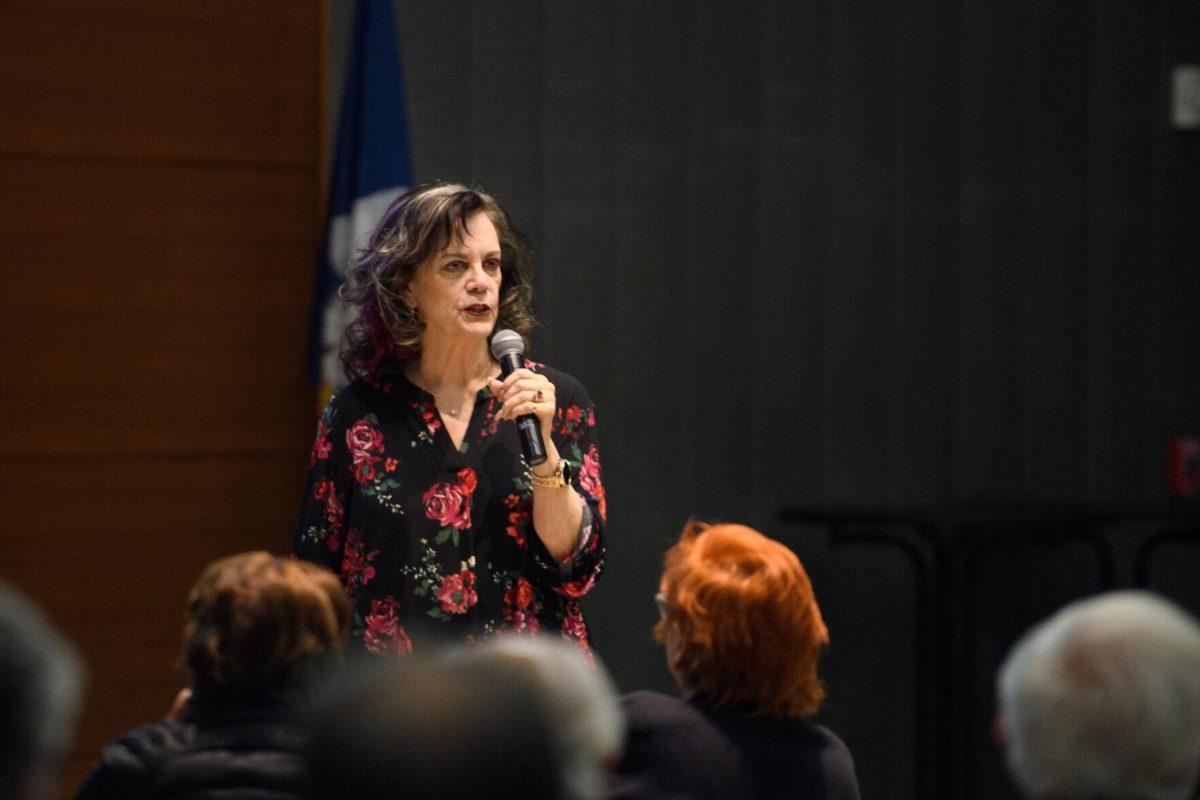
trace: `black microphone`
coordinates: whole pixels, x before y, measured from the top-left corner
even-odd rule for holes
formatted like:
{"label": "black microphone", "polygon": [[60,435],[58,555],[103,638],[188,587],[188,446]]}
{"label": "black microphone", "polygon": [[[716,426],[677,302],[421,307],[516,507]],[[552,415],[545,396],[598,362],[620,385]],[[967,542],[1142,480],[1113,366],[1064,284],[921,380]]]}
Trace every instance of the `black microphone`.
{"label": "black microphone", "polygon": [[[514,370],[524,367],[524,342],[520,334],[508,329],[503,329],[493,335],[490,347],[492,354],[500,364],[503,378],[507,378]],[[534,414],[525,414],[516,419],[524,459],[529,466],[539,465],[547,461],[547,453],[542,439],[539,421]]]}

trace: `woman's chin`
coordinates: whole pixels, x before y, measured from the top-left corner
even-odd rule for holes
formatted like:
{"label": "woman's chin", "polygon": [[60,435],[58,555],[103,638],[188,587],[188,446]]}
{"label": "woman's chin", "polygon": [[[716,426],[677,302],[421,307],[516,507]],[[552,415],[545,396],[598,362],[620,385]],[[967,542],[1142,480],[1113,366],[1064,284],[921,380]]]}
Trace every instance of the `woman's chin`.
{"label": "woman's chin", "polygon": [[441,338],[448,343],[455,342],[462,344],[470,343],[473,345],[479,343],[485,344],[494,331],[494,324],[475,322],[470,324],[464,322],[445,332]]}
{"label": "woman's chin", "polygon": [[435,347],[447,345],[452,346],[467,344],[485,343],[494,331],[495,324],[490,321],[485,323],[476,321],[471,322],[459,321],[458,323],[447,327],[442,327],[435,329],[431,326],[427,327],[422,336],[427,346],[432,341]]}
{"label": "woman's chin", "polygon": [[463,320],[463,330],[470,335],[486,338],[492,335],[496,327],[496,319],[489,314],[487,317],[469,317]]}

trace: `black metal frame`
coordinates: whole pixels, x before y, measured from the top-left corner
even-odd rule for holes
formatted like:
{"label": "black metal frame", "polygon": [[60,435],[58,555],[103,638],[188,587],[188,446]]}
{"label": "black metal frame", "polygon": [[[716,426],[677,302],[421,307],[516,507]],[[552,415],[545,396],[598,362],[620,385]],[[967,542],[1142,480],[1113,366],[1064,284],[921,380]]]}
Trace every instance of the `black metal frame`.
{"label": "black metal frame", "polygon": [[[1151,524],[1158,529],[1141,544],[1136,557],[1136,585],[1148,586],[1150,558],[1160,545],[1184,543],[1200,546],[1200,509],[1193,505],[1135,507],[993,503],[941,509],[861,509],[824,507],[786,508],[777,515],[784,523],[823,526],[829,533],[829,545],[835,550],[850,544],[882,545],[896,549],[911,563],[917,580],[916,612],[919,634],[914,645],[916,661],[914,759],[921,798],[970,798],[974,757],[974,642],[977,635],[977,611],[968,600],[967,588],[973,585],[981,559],[991,551],[1011,545],[1082,541],[1096,554],[1100,572],[1098,592],[1117,587],[1117,552],[1104,530],[1121,523]],[[932,748],[932,766],[924,747]]]}

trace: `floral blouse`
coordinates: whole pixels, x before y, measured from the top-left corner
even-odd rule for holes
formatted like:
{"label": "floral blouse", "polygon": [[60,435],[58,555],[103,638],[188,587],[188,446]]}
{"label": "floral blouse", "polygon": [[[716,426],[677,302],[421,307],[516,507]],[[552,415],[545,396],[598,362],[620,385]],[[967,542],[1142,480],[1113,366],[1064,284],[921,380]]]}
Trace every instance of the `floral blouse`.
{"label": "floral blouse", "polygon": [[526,363],[555,383],[557,403],[552,435],[559,454],[574,467],[573,487],[585,501],[580,549],[565,565],[552,557],[532,527],[532,485],[523,460],[515,423],[494,418],[499,404],[486,387],[479,391],[461,448],[455,449],[430,395],[398,373],[354,381],[334,396],[320,419],[312,451],[303,508],[295,542],[295,556],[328,566],[339,574],[354,607],[352,638],[371,652],[409,654],[415,646],[452,639],[475,641],[496,633],[555,631],[587,650],[588,634],[578,601],[598,579],[605,562],[604,522],[606,510],[592,405],[583,387],[571,376],[538,364]]}

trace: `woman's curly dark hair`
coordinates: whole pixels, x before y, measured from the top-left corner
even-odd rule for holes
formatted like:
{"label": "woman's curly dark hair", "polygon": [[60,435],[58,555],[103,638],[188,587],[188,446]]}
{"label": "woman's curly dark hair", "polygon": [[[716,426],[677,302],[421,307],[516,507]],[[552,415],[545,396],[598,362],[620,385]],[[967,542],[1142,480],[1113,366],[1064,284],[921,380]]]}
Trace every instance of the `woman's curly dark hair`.
{"label": "woman's curly dark hair", "polygon": [[482,210],[497,229],[501,250],[501,296],[496,330],[509,328],[526,337],[535,323],[530,311],[533,258],[527,239],[512,225],[506,212],[493,197],[459,184],[439,183],[417,187],[396,199],[386,211],[364,247],[349,266],[339,296],[358,311],[347,329],[341,360],[346,377],[373,376],[389,368],[394,369],[419,356],[424,325],[416,312],[404,303],[402,295],[418,266],[439,250],[464,234],[469,217]]}

